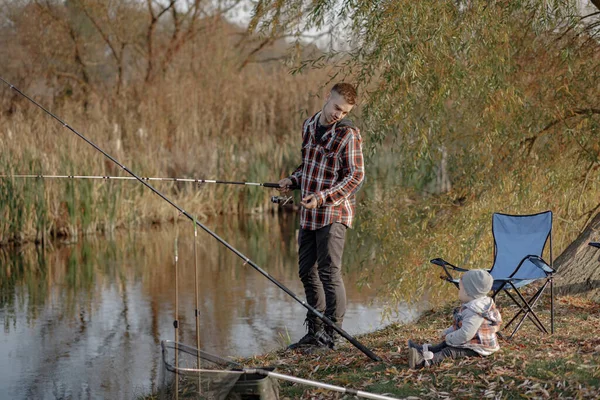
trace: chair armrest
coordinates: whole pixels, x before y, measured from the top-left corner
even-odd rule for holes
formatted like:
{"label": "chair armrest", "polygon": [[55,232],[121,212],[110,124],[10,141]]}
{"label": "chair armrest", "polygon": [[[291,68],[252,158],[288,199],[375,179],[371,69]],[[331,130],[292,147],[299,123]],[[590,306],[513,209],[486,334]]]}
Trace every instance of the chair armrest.
{"label": "chair armrest", "polygon": [[554,273],[555,271],[554,269],[550,267],[551,266],[540,257],[535,255],[530,255],[526,257],[525,256],[524,260],[528,260],[532,263],[537,267],[543,270],[545,273],[550,274]]}
{"label": "chair armrest", "polygon": [[437,258],[430,260],[431,263],[439,266],[442,267],[446,276],[440,276],[440,278],[452,283],[458,287],[458,281],[452,276],[448,270],[448,267],[456,271],[463,272],[467,271],[466,269],[460,268],[455,266],[444,260],[440,258]]}
{"label": "chair armrest", "polygon": [[589,245],[593,247],[600,248],[600,242],[590,242]]}
{"label": "chair armrest", "polygon": [[453,268],[451,269],[461,272],[465,272],[469,270],[465,269],[456,266],[448,262],[441,258],[436,258],[429,261],[432,262],[430,263],[443,267],[448,267]]}

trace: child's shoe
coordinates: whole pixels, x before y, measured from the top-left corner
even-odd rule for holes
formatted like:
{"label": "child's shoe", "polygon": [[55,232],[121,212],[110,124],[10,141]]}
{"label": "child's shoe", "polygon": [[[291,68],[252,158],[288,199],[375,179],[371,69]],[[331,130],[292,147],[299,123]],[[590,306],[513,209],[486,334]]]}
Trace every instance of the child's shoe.
{"label": "child's shoe", "polygon": [[422,367],[424,363],[424,360],[422,355],[417,349],[413,347],[409,347],[408,352],[408,364],[410,369],[417,369]]}
{"label": "child's shoe", "polygon": [[428,345],[424,345],[422,352],[413,347],[409,347],[408,352],[408,364],[411,369],[417,369],[430,366],[433,359],[433,353],[428,350]]}

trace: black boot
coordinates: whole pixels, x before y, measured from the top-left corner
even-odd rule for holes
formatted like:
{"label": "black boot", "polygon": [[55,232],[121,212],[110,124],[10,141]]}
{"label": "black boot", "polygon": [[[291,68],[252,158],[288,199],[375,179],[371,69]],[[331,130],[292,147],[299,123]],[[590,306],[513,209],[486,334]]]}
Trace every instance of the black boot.
{"label": "black boot", "polygon": [[306,335],[302,337],[299,341],[288,346],[288,349],[295,349],[312,346],[319,347],[331,347],[330,345],[331,339],[325,332],[323,328],[323,324],[321,320],[316,318],[312,318],[308,317],[305,321],[308,331]]}
{"label": "black boot", "polygon": [[[335,349],[335,348],[340,346],[344,341],[343,337],[332,327],[327,324],[324,328],[325,332],[330,339],[330,343],[328,345],[331,349]],[[336,324],[340,329],[342,326],[343,319],[338,320],[330,316],[330,320]]]}

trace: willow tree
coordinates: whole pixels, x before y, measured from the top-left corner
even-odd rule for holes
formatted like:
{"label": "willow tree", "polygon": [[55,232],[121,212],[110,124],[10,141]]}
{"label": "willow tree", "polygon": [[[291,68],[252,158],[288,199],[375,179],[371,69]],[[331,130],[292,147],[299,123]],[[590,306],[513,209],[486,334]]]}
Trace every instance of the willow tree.
{"label": "willow tree", "polygon": [[[387,1],[265,0],[257,2],[251,28],[270,35],[286,32],[298,35],[310,29],[330,31],[338,43],[325,58],[301,64],[299,68],[326,65],[332,72],[331,78],[355,81],[362,93],[361,128],[371,151],[371,166],[384,157],[397,180],[380,199],[366,199],[369,211],[362,225],[383,246],[373,259],[386,265],[387,281],[395,299],[405,300],[429,290],[436,271],[426,262],[433,256],[444,256],[468,267],[490,267],[492,250],[491,215],[494,211],[521,214],[551,209],[555,212],[554,255],[565,249],[593,221],[591,229],[597,231],[600,187],[599,165],[600,87],[598,9],[591,8],[583,14],[578,2],[550,1],[417,1],[401,0]],[[600,261],[595,257],[584,268],[590,276]]]}

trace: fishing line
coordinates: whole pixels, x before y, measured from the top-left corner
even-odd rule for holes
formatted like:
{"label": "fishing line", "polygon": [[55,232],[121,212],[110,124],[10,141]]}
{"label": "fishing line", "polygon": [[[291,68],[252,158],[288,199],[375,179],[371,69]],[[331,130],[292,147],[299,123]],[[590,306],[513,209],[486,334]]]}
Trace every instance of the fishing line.
{"label": "fishing line", "polygon": [[[200,326],[199,293],[199,271],[197,253],[197,227],[195,219],[194,222],[194,235],[193,252],[194,256],[195,276],[195,304],[196,334],[196,345],[199,350],[201,348],[200,343]],[[200,353],[198,353],[197,362],[197,366],[199,370],[198,375],[198,386],[200,394],[202,389],[201,380],[201,374],[200,370],[201,366]]]}
{"label": "fishing line", "polygon": [[141,178],[94,143],[65,122],[1,77],[0,80],[60,123],[110,160],[149,189],[168,203],[227,248],[281,289],[303,306],[310,312],[317,317],[347,340],[358,349],[374,361],[381,361],[381,358],[374,353],[323,314],[298,297],[288,288],[278,281],[243,254],[196,219],[186,211],[156,189],[146,181]]}

